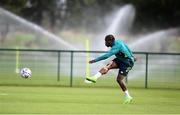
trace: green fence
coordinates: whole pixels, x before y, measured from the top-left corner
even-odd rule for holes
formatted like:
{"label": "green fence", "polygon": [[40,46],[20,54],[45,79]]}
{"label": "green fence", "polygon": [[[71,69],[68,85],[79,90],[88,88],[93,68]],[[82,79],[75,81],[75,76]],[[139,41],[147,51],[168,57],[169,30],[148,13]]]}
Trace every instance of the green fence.
{"label": "green fence", "polygon": [[[54,50],[43,50],[21,49],[0,49],[0,85],[23,85],[46,86],[70,86],[70,87],[74,86],[79,87],[79,86],[88,87],[118,87],[116,82],[116,78],[118,70],[109,71],[109,73],[100,78],[96,84],[85,84],[84,81],[87,71],[90,70],[90,75],[95,74],[103,65],[107,64],[109,60],[113,59],[113,57],[104,61],[99,62],[92,64],[88,66],[86,62],[88,59],[92,59],[100,55],[105,52],[99,51],[76,51]],[[173,88],[180,89],[180,53],[161,53],[139,52],[134,52],[138,60],[135,64],[134,68],[130,71],[129,75],[126,80],[129,87],[155,88]],[[17,73],[18,69],[24,68],[25,67],[29,67],[32,71],[32,77],[29,79],[24,79]]]}

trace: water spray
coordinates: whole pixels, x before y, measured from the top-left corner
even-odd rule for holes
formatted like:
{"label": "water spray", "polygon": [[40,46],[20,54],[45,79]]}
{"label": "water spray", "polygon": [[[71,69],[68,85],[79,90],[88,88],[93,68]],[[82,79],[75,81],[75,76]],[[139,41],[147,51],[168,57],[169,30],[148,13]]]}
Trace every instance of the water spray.
{"label": "water spray", "polygon": [[54,40],[61,45],[64,45],[66,48],[67,50],[67,48],[75,50],[79,50],[71,44],[69,44],[69,43],[65,41],[61,38],[51,33],[39,26],[24,19],[8,11],[3,9],[3,8],[0,7],[0,12],[8,16],[18,22],[27,27],[28,27],[37,33],[41,33],[41,34]]}

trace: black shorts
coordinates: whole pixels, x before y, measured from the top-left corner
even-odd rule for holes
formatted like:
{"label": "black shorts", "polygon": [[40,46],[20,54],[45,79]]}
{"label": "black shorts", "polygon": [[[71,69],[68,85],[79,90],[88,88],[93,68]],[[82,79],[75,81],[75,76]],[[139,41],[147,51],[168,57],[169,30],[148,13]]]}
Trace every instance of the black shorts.
{"label": "black shorts", "polygon": [[113,58],[113,63],[114,61],[117,65],[119,69],[119,74],[124,75],[122,76],[127,76],[129,71],[131,70],[134,65],[134,63],[131,59],[127,59],[127,61],[122,61],[117,58],[115,58],[114,60]]}

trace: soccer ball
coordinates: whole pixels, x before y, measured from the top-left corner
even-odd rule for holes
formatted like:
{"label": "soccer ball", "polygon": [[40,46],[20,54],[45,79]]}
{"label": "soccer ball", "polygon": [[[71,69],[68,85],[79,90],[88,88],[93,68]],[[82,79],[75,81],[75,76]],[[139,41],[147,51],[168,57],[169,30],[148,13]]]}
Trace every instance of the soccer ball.
{"label": "soccer ball", "polygon": [[27,78],[31,77],[32,73],[30,69],[28,68],[22,68],[20,72],[21,76],[21,77],[26,78]]}

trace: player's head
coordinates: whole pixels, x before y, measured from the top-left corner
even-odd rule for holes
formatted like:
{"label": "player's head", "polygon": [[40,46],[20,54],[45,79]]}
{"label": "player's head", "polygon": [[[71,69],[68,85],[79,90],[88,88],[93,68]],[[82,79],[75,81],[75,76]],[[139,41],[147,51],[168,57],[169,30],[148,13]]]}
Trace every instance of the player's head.
{"label": "player's head", "polygon": [[112,47],[113,43],[114,43],[115,39],[113,35],[107,35],[105,38],[105,45],[108,47]]}

